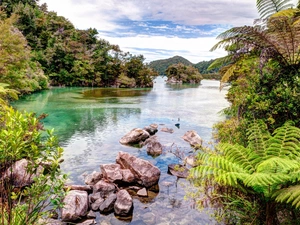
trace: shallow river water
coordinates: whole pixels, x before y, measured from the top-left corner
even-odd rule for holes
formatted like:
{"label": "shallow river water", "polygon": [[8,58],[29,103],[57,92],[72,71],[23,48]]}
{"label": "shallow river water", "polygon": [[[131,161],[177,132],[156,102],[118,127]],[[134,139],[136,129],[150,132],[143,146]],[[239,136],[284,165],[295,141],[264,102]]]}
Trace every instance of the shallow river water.
{"label": "shallow river water", "polygon": [[[183,179],[177,179],[167,173],[167,164],[181,162],[171,151],[179,150],[186,153],[191,151],[190,145],[181,138],[186,131],[195,130],[208,144],[212,138],[212,127],[215,122],[225,119],[218,113],[229,105],[225,98],[226,90],[219,91],[219,82],[211,80],[202,80],[200,85],[166,85],[163,77],[157,77],[153,89],[126,89],[104,88],[55,88],[37,93],[23,98],[12,105],[18,109],[37,113],[37,115],[44,113],[49,114],[43,121],[47,129],[54,129],[64,150],[64,161],[62,165],[62,170],[69,175],[69,183],[78,184],[84,184],[84,175],[98,169],[101,164],[114,163],[118,152],[125,151],[138,157],[148,160],[161,169],[161,174],[159,185],[160,193],[153,193],[147,199],[134,198],[134,207],[132,219],[124,220],[116,218],[114,214],[104,215],[97,214],[97,224],[134,224],[138,225],[199,224],[217,224],[211,216],[209,210],[200,212],[196,209],[192,199],[185,199],[186,191],[193,191],[189,182]],[[165,147],[163,155],[153,158],[147,155],[145,148],[139,148],[124,146],[119,143],[120,138],[132,129],[137,127],[142,128],[153,123],[159,124],[158,139]],[[159,131],[164,127],[175,129],[172,134]],[[175,127],[176,123],[180,123],[180,127]]]}

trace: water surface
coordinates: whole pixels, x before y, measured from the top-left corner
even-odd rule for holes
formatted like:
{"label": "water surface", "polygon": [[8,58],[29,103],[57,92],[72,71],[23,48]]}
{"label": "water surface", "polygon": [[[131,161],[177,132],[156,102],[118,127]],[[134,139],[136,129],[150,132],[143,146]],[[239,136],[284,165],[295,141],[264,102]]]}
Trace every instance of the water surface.
{"label": "water surface", "polygon": [[[49,129],[54,128],[59,140],[65,151],[62,170],[70,175],[69,183],[83,184],[83,175],[99,169],[100,164],[113,163],[119,151],[125,151],[142,158],[150,161],[155,165],[159,167],[162,173],[159,183],[160,192],[146,199],[135,198],[133,216],[131,221],[118,220],[113,214],[105,215],[98,214],[97,221],[101,224],[189,224],[215,224],[214,220],[209,216],[209,212],[200,212],[194,209],[193,200],[184,200],[185,192],[190,185],[187,181],[167,174],[167,167],[168,163],[181,162],[178,158],[168,151],[178,148],[186,153],[191,150],[189,144],[182,140],[181,136],[188,130],[195,130],[207,143],[212,140],[212,125],[224,118],[218,113],[229,105],[225,98],[226,91],[219,92],[219,81],[203,80],[200,85],[165,85],[164,78],[160,77],[156,79],[154,89],[126,89],[104,88],[55,88],[25,97],[14,103],[14,107],[20,110],[32,111],[38,114],[45,113],[49,115],[44,120],[45,127]],[[137,148],[120,145],[119,141],[122,136],[134,128],[147,126],[152,123],[159,124],[159,130],[163,127],[174,128],[174,134],[161,132],[157,133],[159,140],[165,147],[164,155],[154,158],[147,155],[145,148]],[[180,123],[180,128],[175,127],[175,123]]]}

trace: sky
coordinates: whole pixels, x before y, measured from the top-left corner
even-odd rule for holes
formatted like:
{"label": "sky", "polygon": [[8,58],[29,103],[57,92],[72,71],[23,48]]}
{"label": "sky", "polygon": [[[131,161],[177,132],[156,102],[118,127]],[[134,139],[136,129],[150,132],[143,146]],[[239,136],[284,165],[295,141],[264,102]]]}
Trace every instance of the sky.
{"label": "sky", "polygon": [[76,28],[81,29],[96,28],[99,33],[99,37],[106,40],[111,44],[119,45],[122,51],[129,52],[134,55],[142,54],[146,58],[145,62],[149,62],[155,60],[168,58],[179,55],[184,57],[193,63],[197,63],[201,61],[213,59],[224,56],[226,54],[224,50],[210,51],[213,45],[217,43],[216,37],[222,32],[234,26],[253,25],[253,20],[259,17],[256,8],[256,0],[40,0],[40,4],[47,3],[49,11],[55,11],[59,16],[63,16],[70,20]]}

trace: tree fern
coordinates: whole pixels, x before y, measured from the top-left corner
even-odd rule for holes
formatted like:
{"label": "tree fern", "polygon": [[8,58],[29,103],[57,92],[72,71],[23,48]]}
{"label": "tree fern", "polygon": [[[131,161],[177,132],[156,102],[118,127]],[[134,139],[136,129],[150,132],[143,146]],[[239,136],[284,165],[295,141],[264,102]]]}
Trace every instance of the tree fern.
{"label": "tree fern", "polygon": [[291,2],[291,0],[257,0],[256,5],[261,18],[267,18],[269,17],[273,14],[280,11],[293,7],[293,5]]}
{"label": "tree fern", "polygon": [[294,186],[293,186],[279,190],[273,194],[273,196],[276,200],[278,202],[284,203],[288,203],[292,204],[296,208],[300,208],[300,185],[296,185]]}

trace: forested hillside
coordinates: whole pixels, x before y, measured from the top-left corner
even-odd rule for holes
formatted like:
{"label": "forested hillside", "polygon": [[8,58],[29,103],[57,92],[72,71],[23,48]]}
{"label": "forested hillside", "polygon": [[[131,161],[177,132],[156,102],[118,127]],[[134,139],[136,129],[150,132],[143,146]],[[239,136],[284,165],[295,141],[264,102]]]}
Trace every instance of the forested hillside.
{"label": "forested hillside", "polygon": [[22,93],[26,93],[46,88],[49,84],[61,86],[106,86],[129,87],[150,87],[153,85],[152,80],[156,73],[154,72],[143,63],[144,59],[142,55],[135,56],[124,52],[116,45],[112,45],[107,41],[98,37],[98,33],[96,29],[92,28],[85,30],[77,30],[70,21],[54,12],[48,11],[46,4],[38,5],[38,0],[29,0],[21,1],[5,0],[0,2],[1,12],[0,10],[1,23],[0,25],[1,35],[0,43],[7,48],[1,48],[1,57],[0,61],[2,75],[0,79],[0,83],[6,83],[17,90]]}
{"label": "forested hillside", "polygon": [[215,68],[211,70],[208,70],[208,68],[214,61],[215,60],[203,61],[202,61],[196,64],[191,63],[191,62],[183,57],[179,56],[174,56],[174,57],[166,59],[161,60],[157,60],[150,62],[149,66],[156,71],[161,75],[166,75],[166,71],[169,66],[180,63],[187,66],[192,66],[198,69],[198,70],[202,76],[206,79],[219,79],[221,78],[219,74],[218,75],[219,68]]}

